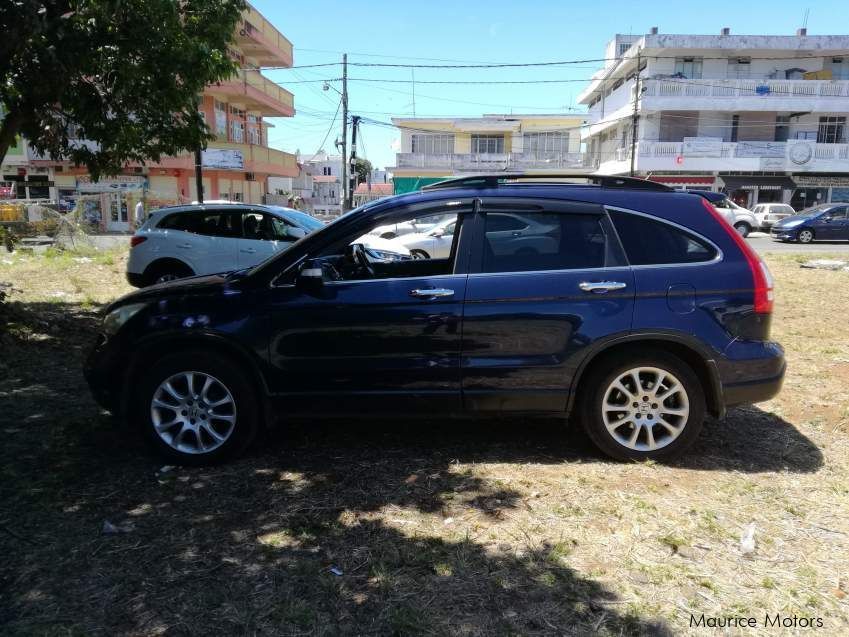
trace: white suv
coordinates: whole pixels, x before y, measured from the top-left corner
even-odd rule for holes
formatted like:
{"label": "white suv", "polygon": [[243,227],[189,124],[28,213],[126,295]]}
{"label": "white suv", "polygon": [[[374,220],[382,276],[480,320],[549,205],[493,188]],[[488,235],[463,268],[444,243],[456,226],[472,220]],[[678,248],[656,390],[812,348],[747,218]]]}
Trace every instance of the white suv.
{"label": "white suv", "polygon": [[[322,222],[301,211],[275,206],[211,202],[201,205],[189,205],[164,208],[154,211],[131,239],[131,248],[127,268],[127,279],[132,286],[141,287],[184,277],[238,270],[256,265],[289,246],[299,239],[325,226]],[[397,255],[397,249],[384,239],[370,238],[362,243],[378,258],[409,257],[409,250]]]}
{"label": "white suv", "polygon": [[753,209],[753,212],[759,225],[759,228],[765,231],[769,231],[774,224],[785,218],[796,214],[796,211],[789,204],[775,203],[757,204]]}

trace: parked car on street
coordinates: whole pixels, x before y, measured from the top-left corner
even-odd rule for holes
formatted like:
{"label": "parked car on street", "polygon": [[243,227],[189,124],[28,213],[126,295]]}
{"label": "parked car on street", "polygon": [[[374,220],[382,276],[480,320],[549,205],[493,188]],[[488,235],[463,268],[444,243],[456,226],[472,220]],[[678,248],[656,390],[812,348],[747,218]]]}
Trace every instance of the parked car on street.
{"label": "parked car on street", "polygon": [[[704,198],[638,179],[589,175],[590,184],[551,182],[552,176],[501,174],[451,179],[411,193],[368,203],[250,269],[167,282],[129,294],[110,305],[84,371],[97,402],[131,422],[165,457],[182,464],[205,464],[234,456],[246,448],[261,430],[297,416],[442,417],[453,414],[531,413],[553,415],[582,424],[595,444],[610,457],[629,460],[668,459],[681,455],[697,438],[707,413],[721,419],[729,406],[768,400],[780,390],[785,368],[783,349],[769,338],[773,299],[773,282],[765,263]],[[375,228],[437,215],[456,216],[448,255],[416,259],[376,259],[358,240]],[[524,221],[521,230],[503,226],[504,218]]]}
{"label": "parked car on street", "polygon": [[[127,267],[127,279],[133,286],[140,287],[191,276],[237,270],[254,266],[309,234],[324,227],[324,223],[298,210],[275,206],[251,205],[221,201],[163,208],[153,212],[130,240],[131,249]],[[368,237],[365,242],[377,258],[409,256],[409,252],[402,248],[400,254],[393,252],[398,247],[377,237]]]}
{"label": "parked car on street", "polygon": [[421,234],[427,232],[450,217],[452,215],[437,214],[439,215],[430,215],[419,219],[380,226],[371,230],[369,234],[386,239],[392,239],[411,234]]}
{"label": "parked car on street", "polygon": [[735,203],[724,194],[710,191],[695,190],[689,191],[700,196],[711,202],[725,220],[743,237],[747,237],[751,231],[759,228],[758,222],[754,214],[747,209],[741,207]]}
{"label": "parked car on street", "polygon": [[758,225],[758,229],[768,232],[775,223],[790,216],[795,215],[796,211],[789,204],[775,203],[766,203],[756,205],[752,211],[755,216]]}
{"label": "parked car on street", "polygon": [[784,242],[789,241],[797,241],[801,243],[809,243],[815,240],[849,240],[849,203],[828,203],[809,208],[795,215],[787,217],[774,224],[771,230],[771,237],[775,240]]}

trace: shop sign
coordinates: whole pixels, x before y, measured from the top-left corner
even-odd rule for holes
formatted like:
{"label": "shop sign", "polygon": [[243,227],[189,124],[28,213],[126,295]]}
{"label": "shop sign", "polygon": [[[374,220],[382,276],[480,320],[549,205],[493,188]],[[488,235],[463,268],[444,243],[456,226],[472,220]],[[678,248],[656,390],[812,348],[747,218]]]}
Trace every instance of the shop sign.
{"label": "shop sign", "polygon": [[806,175],[793,175],[792,178],[798,187],[803,188],[811,188],[842,187],[849,187],[849,176],[828,176]]}
{"label": "shop sign", "polygon": [[755,141],[741,141],[737,143],[735,154],[736,157],[758,158],[761,157],[784,158],[785,154],[785,142]]}
{"label": "shop sign", "polygon": [[244,161],[243,154],[240,150],[226,149],[217,149],[212,148],[202,151],[202,163],[203,167],[210,168],[244,170]]}
{"label": "shop sign", "polygon": [[720,157],[722,148],[722,138],[712,137],[684,137],[682,147],[683,155],[689,157]]}
{"label": "shop sign", "polygon": [[142,189],[144,186],[145,178],[140,176],[121,175],[96,181],[92,181],[90,176],[84,175],[77,178],[77,187],[80,192],[96,193],[109,192],[121,192]]}

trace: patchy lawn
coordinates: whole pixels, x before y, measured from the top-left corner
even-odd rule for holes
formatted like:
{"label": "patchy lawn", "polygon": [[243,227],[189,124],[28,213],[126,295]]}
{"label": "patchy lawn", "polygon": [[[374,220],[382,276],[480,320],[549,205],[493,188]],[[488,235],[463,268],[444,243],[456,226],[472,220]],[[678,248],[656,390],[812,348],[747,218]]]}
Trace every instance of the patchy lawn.
{"label": "patchy lawn", "polygon": [[[822,618],[824,634],[849,633],[849,332],[845,327],[849,298],[849,273],[801,270],[796,256],[769,259],[779,289],[773,332],[788,350],[789,370],[784,392],[768,404],[733,410],[723,422],[709,422],[691,454],[675,465],[611,463],[593,451],[583,437],[549,421],[501,420],[481,423],[415,422],[292,424],[241,461],[213,469],[169,469],[92,402],[79,370],[102,304],[126,291],[123,254],[0,255],[0,280],[14,284],[9,322],[0,333],[0,634],[198,634],[319,635],[340,634],[709,634],[689,625],[690,616],[742,615]],[[754,523],[757,548],[750,557],[740,554],[740,535]],[[122,532],[103,534],[106,520]]]}

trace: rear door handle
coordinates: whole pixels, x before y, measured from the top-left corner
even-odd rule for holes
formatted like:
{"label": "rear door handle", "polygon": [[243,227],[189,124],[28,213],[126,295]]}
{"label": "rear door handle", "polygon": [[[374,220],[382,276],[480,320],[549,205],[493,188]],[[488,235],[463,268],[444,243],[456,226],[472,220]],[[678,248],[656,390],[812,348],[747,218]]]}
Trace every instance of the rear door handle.
{"label": "rear door handle", "polygon": [[178,244],[177,247],[179,248],[186,249],[190,249],[192,246],[193,245],[189,243],[185,243],[183,244]]}
{"label": "rear door handle", "polygon": [[607,281],[602,282],[581,282],[578,287],[585,292],[591,292],[601,294],[613,290],[619,290],[627,287],[625,282]]}
{"label": "rear door handle", "polygon": [[449,289],[441,288],[429,288],[427,289],[414,289],[409,292],[410,295],[417,298],[432,298],[449,297],[454,295],[454,291]]}
{"label": "rear door handle", "polygon": [[256,253],[256,249],[250,248],[244,248],[239,250],[241,251],[239,252],[245,253],[252,254]]}

